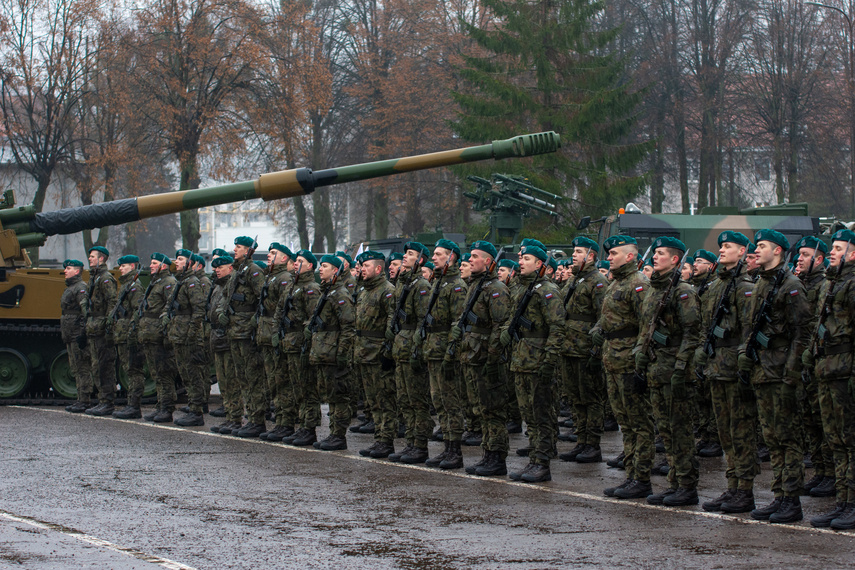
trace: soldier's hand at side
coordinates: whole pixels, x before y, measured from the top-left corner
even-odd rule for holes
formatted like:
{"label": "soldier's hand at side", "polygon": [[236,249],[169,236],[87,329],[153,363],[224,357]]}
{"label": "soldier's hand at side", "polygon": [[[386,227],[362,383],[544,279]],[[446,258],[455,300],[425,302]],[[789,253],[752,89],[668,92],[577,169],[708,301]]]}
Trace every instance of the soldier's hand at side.
{"label": "soldier's hand at side", "polygon": [[688,399],[688,391],[685,372],[684,370],[676,370],[672,375],[670,381],[673,399],[677,401],[683,401]]}
{"label": "soldier's hand at side", "polygon": [[462,336],[462,332],[459,326],[453,326],[450,332],[450,337],[451,341],[458,341]]}
{"label": "soldier's hand at side", "polygon": [[801,356],[801,361],[804,367],[812,369],[815,365],[815,358],[813,354],[810,349],[805,349]]}
{"label": "soldier's hand at side", "polygon": [[250,320],[250,327],[253,329],[257,328],[258,322],[257,316],[254,313]]}
{"label": "soldier's hand at side", "polygon": [[416,331],[416,333],[413,338],[413,343],[415,347],[421,347],[424,341],[424,339],[418,331]]}
{"label": "soldier's hand at side", "polygon": [[386,341],[394,341],[395,337],[395,335],[391,328],[387,328],[384,333]]}
{"label": "soldier's hand at side", "polygon": [[606,339],[602,332],[599,328],[596,328],[591,330],[591,338],[594,346],[601,347],[604,343]]}
{"label": "soldier's hand at side", "polygon": [[160,321],[161,321],[161,325],[164,329],[167,328],[168,324],[169,324],[170,320],[169,316],[165,314],[161,316]]}
{"label": "soldier's hand at side", "polygon": [[695,350],[694,357],[694,365],[701,368],[705,367],[709,360],[709,356],[703,349],[703,347],[700,347]]}
{"label": "soldier's hand at side", "polygon": [[739,353],[737,360],[737,367],[739,371],[744,372],[749,372],[753,369],[754,365],[754,361],[748,356],[744,353]]}
{"label": "soldier's hand at side", "polygon": [[644,351],[640,351],[635,354],[635,369],[642,372],[646,371],[647,368],[650,362],[650,358]]}
{"label": "soldier's hand at side", "polygon": [[279,347],[280,341],[280,337],[278,333],[273,333],[271,336],[271,342],[272,346],[276,348]]}
{"label": "soldier's hand at side", "polygon": [[303,335],[305,340],[311,340],[312,336],[312,332],[310,328],[307,326],[303,328]]}
{"label": "soldier's hand at side", "polygon": [[217,313],[217,319],[219,324],[223,327],[226,327],[229,323],[229,316],[222,312]]}
{"label": "soldier's hand at side", "polygon": [[505,330],[502,330],[500,334],[500,342],[502,346],[506,346],[510,345],[511,341],[511,336],[509,332]]}

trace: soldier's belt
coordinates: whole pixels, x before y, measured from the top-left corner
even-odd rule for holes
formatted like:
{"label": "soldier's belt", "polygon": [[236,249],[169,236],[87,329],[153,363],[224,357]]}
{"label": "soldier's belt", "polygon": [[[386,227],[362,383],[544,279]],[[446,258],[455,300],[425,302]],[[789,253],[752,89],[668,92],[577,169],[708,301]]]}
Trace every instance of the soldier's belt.
{"label": "soldier's belt", "polygon": [[286,334],[290,333],[301,332],[302,332],[303,328],[303,327],[295,325],[293,325],[293,326],[285,328],[282,329],[282,332]]}
{"label": "soldier's belt", "polygon": [[769,339],[765,344],[760,342],[760,338],[758,334],[758,350],[772,350],[790,346],[791,342],[790,340],[784,337],[780,336],[775,336]]}
{"label": "soldier's belt", "polygon": [[253,313],[257,310],[256,309],[255,307],[240,307],[242,306],[236,307],[232,306],[233,311],[236,313]]}
{"label": "soldier's belt", "polygon": [[529,331],[523,330],[519,330],[518,334],[520,338],[540,338],[544,339],[548,338],[548,331],[538,330]]}
{"label": "soldier's belt", "polygon": [[415,330],[417,329],[417,325],[415,324],[401,324],[400,326],[400,330]]}
{"label": "soldier's belt", "polygon": [[715,348],[730,348],[735,347],[739,345],[741,341],[737,338],[727,338],[725,339],[717,339],[715,342]]}
{"label": "soldier's belt", "polygon": [[636,327],[625,327],[627,328],[619,329],[614,331],[608,332],[603,332],[603,336],[608,340],[622,339],[627,338],[637,337],[639,333],[639,329]]}
{"label": "soldier's belt", "polygon": [[566,320],[580,321],[585,322],[593,323],[597,322],[596,316],[579,313],[567,313]]}
{"label": "soldier's belt", "polygon": [[826,346],[824,350],[826,357],[850,352],[854,349],[852,343],[848,342],[842,343],[830,346]]}
{"label": "soldier's belt", "polygon": [[356,329],[356,336],[360,337],[373,338],[385,339],[385,332],[381,330],[368,330]]}
{"label": "soldier's belt", "polygon": [[179,316],[179,315],[184,316],[188,316],[192,315],[192,310],[190,309],[185,309],[183,310],[179,310],[174,312],[174,315]]}
{"label": "soldier's belt", "polygon": [[326,325],[322,325],[317,328],[316,332],[337,332],[341,331],[341,327],[327,327]]}
{"label": "soldier's belt", "polygon": [[143,313],[143,317],[156,319],[160,317],[161,312],[153,312],[147,311]]}
{"label": "soldier's belt", "polygon": [[467,326],[465,330],[468,332],[477,334],[488,335],[492,334],[492,329],[488,328],[481,327]]}
{"label": "soldier's belt", "polygon": [[437,325],[426,327],[425,328],[426,333],[430,334],[431,333],[449,332],[452,329],[450,324],[445,325]]}

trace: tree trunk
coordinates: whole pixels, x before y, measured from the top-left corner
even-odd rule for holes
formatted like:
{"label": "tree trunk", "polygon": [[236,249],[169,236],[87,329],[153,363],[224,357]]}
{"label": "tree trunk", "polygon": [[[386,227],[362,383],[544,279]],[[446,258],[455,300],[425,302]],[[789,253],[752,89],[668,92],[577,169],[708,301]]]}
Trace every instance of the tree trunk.
{"label": "tree trunk", "polygon": [[[200,222],[198,210],[181,211],[180,215],[180,225],[182,237],[182,247],[193,252],[197,252],[201,235],[200,230]],[[180,162],[181,174],[179,191],[194,189],[199,188],[200,180],[198,179],[196,153],[189,154]]]}
{"label": "tree trunk", "polygon": [[307,225],[307,213],[303,196],[297,196],[293,200],[295,211],[297,227],[297,232],[299,237],[301,249],[309,249],[310,244]]}
{"label": "tree trunk", "polygon": [[[336,244],[333,224],[329,204],[329,193],[326,187],[315,191],[312,196],[314,215],[314,229],[313,236],[312,251],[319,252],[334,252]],[[326,247],[323,243],[326,238]]]}
{"label": "tree trunk", "polygon": [[385,184],[376,190],[374,194],[374,226],[376,233],[376,239],[384,239],[388,237],[389,225],[389,214],[388,197]]}
{"label": "tree trunk", "polygon": [[785,202],[784,187],[783,164],[783,152],[780,134],[776,133],[774,136],[773,145],[773,152],[772,163],[775,174],[775,183],[777,203],[781,204]]}
{"label": "tree trunk", "polygon": [[[664,150],[665,142],[660,133],[657,136],[658,141],[655,148],[655,155],[651,191],[651,213],[662,213],[664,198],[664,173],[665,169]],[[657,131],[661,131],[662,124],[660,121],[656,126]]]}

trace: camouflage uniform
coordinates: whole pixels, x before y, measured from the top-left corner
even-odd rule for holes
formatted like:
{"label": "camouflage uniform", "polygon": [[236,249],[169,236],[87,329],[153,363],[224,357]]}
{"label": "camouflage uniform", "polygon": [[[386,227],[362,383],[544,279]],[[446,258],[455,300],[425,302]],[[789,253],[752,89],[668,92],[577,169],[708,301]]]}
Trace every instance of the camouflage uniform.
{"label": "camouflage uniform", "polygon": [[216,375],[220,393],[223,401],[223,406],[226,412],[225,418],[226,422],[242,423],[243,407],[240,393],[240,389],[231,353],[227,330],[218,323],[217,318],[218,307],[222,301],[229,278],[225,277],[214,281],[207,309],[207,319],[212,330],[209,339],[210,350],[213,355]]}
{"label": "camouflage uniform", "polygon": [[[206,298],[205,309],[205,318],[202,325],[202,333],[203,339],[210,339],[211,335],[211,323],[208,316],[211,296],[213,289],[213,283],[211,277],[207,274],[204,269],[195,270],[195,275],[199,280]],[[214,361],[213,353],[209,342],[205,342],[204,345],[206,360],[206,376],[210,375],[211,367]],[[213,380],[205,383],[205,404],[207,407],[210,397],[211,387]]]}
{"label": "camouflage uniform", "polygon": [[817,380],[818,396],[825,437],[831,450],[834,464],[835,490],[838,503],[855,503],[855,399],[853,395],[853,341],[855,331],[855,265],[846,262],[839,278],[830,279],[823,284],[820,296],[820,310],[825,304],[826,294],[831,295],[831,308],[823,325],[827,332],[827,342],[817,355],[814,373]]}
{"label": "camouflage uniform", "polygon": [[[698,439],[709,444],[722,444],[714,413],[711,392],[711,386],[708,378],[695,378],[697,384],[693,400],[696,408],[697,427]],[[707,279],[707,275],[692,277],[691,283],[697,293],[702,306],[711,299],[710,291],[717,280],[714,275]],[[704,286],[704,292],[700,291],[700,286]]]}
{"label": "camouflage uniform", "polygon": [[[523,421],[520,405],[520,399],[516,392],[516,388],[514,376],[510,371],[510,360],[506,362],[500,363],[500,373],[505,379],[507,399],[506,414],[508,421],[521,425]],[[508,285],[510,299],[514,299],[521,294],[521,288],[520,281],[518,276],[514,276]]]}
{"label": "camouflage uniform", "polygon": [[77,388],[78,402],[85,404],[89,404],[93,389],[91,358],[89,350],[85,345],[86,334],[85,329],[86,320],[85,316],[88,311],[88,285],[78,275],[70,279],[66,279],[66,288],[61,297],[60,303],[62,314],[60,322],[61,334],[68,353],[70,369],[74,375]]}
{"label": "camouflage uniform", "polygon": [[[692,490],[696,489],[699,475],[699,465],[695,453],[691,419],[691,405],[687,392],[685,397],[674,397],[672,375],[681,372],[684,376],[684,387],[690,380],[691,362],[699,341],[700,311],[697,295],[690,284],[680,281],[671,291],[670,298],[659,317],[653,338],[648,340],[651,360],[647,370],[647,376],[651,403],[666,450],[670,466],[668,480],[672,489],[682,488]],[[666,292],[674,271],[680,271],[679,267],[665,274],[654,273],[650,281],[651,289],[642,304],[641,322],[650,323],[654,320],[658,306]],[[645,339],[642,334],[637,341],[637,348],[641,349]]]}
{"label": "camouflage uniform", "polygon": [[[517,386],[523,388],[517,392],[525,394],[526,401],[520,402],[522,410],[531,409],[531,421],[528,425],[529,444],[532,449],[529,456],[531,464],[548,466],[555,453],[557,429],[557,419],[554,413],[554,401],[557,393],[554,378],[543,378],[539,372],[541,365],[548,360],[557,366],[564,342],[564,314],[557,286],[547,278],[532,274],[520,277],[521,293],[513,300],[512,315],[523,298],[531,282],[535,281],[532,299],[522,316],[532,322],[531,330],[519,327],[519,342],[513,342],[510,370],[515,376]],[[504,327],[506,331],[510,324],[510,318]]]}
{"label": "camouflage uniform", "polygon": [[[398,412],[403,418],[406,425],[406,441],[415,443],[415,447],[425,450],[434,426],[430,413],[430,387],[427,371],[414,369],[409,363],[415,347],[413,339],[427,311],[431,292],[431,285],[421,274],[420,270],[415,274],[411,271],[402,269],[395,291],[396,307],[397,300],[409,290],[401,307],[407,317],[399,321],[400,329],[393,342],[392,355],[396,368],[395,372],[396,398]],[[375,425],[377,430],[386,429],[377,424],[378,419],[375,415]],[[377,437],[378,441],[386,441],[385,437]]]}
{"label": "camouflage uniform", "polygon": [[97,379],[99,402],[103,404],[113,404],[116,390],[116,350],[113,342],[112,331],[107,329],[113,324],[108,322],[108,315],[117,302],[117,286],[115,278],[109,272],[105,264],[90,272],[89,289],[89,310],[86,328],[91,359],[93,380]]}
{"label": "camouflage uniform", "polygon": [[261,349],[267,382],[267,391],[274,404],[276,426],[293,428],[297,421],[298,416],[289,369],[286,365],[287,360],[284,354],[280,353],[280,347],[271,345],[273,335],[279,332],[279,321],[275,321],[275,312],[283,297],[287,297],[293,278],[284,263],[270,266],[263,286],[260,304],[261,310],[257,325],[256,340]]}
{"label": "camouflage uniform", "polygon": [[366,407],[370,402],[372,418],[375,422],[375,440],[387,443],[392,442],[396,428],[397,415],[395,404],[394,372],[391,368],[384,370],[380,362],[381,354],[386,332],[395,310],[394,287],[382,274],[362,282],[358,290],[355,321],[356,337],[354,344],[354,362],[359,370],[359,374],[363,382],[366,396]]}
{"label": "camouflage uniform", "polygon": [[[721,444],[725,453],[727,490],[752,491],[754,479],[760,471],[756,458],[756,435],[757,413],[755,402],[743,399],[737,377],[737,358],[739,345],[743,340],[742,334],[746,326],[750,326],[750,302],[752,297],[753,283],[743,270],[739,276],[733,277],[733,270],[720,266],[718,270],[718,278],[708,289],[701,302],[702,310],[702,321],[701,330],[706,335],[712,325],[713,314],[732,279],[737,280],[728,298],[722,301],[728,309],[720,321],[712,339],[715,352],[702,371],[710,386],[713,409]],[[706,342],[705,336],[701,341]]]}
{"label": "camouflage uniform", "polygon": [[632,261],[612,270],[613,281],[609,284],[602,307],[600,319],[596,326],[606,339],[602,349],[602,360],[606,376],[609,399],[622,433],[625,457],[624,462],[627,478],[649,484],[653,460],[655,455],[654,440],[654,427],[650,415],[651,406],[648,393],[636,394],[632,392],[632,380],[634,372],[634,359],[632,353],[638,337],[641,320],[641,305],[649,289],[649,283],[644,274],[637,270],[636,262]]}
{"label": "camouflage uniform", "polygon": [[590,335],[590,329],[599,320],[608,284],[607,278],[599,272],[594,262],[585,265],[568,286],[562,296],[566,313],[565,320],[565,341],[562,352],[563,366],[563,377],[566,393],[573,407],[575,418],[575,432],[578,437],[578,444],[598,446],[602,435],[604,418],[603,406],[604,380],[599,356],[592,357],[591,350],[593,346]]}
{"label": "camouflage uniform", "polygon": [[264,396],[264,373],[263,362],[257,346],[253,340],[255,329],[252,322],[264,282],[263,270],[249,259],[243,259],[232,264],[234,268],[226,288],[226,292],[219,307],[219,313],[229,315],[228,333],[237,377],[246,406],[249,422],[258,425],[264,425],[268,406]]}
{"label": "camouflage uniform", "polygon": [[178,275],[179,282],[173,290],[168,303],[164,309],[161,318],[171,313],[166,333],[167,338],[174,350],[175,362],[183,380],[189,401],[190,413],[202,414],[207,390],[208,378],[207,350],[205,346],[202,327],[205,315],[206,294],[194,272],[185,271]]}
{"label": "camouflage uniform", "polygon": [[167,307],[177,281],[165,267],[157,275],[153,276],[141,302],[139,310],[138,340],[144,351],[149,372],[154,378],[156,383],[158,400],[157,409],[166,412],[174,412],[176,398],[172,357],[164,345],[165,335],[160,318]]}
{"label": "camouflage uniform", "polygon": [[[767,314],[771,321],[763,324],[760,331],[769,338],[768,348],[758,347],[759,363],[753,367],[751,381],[756,393],[758,414],[765,442],[770,450],[773,475],[772,490],[775,496],[797,497],[803,485],[804,459],[798,423],[798,409],[796,391],[800,383],[801,357],[812,329],[813,315],[802,283],[787,270],[786,276]],[[753,292],[751,307],[752,319],[770,290],[780,267],[761,272]],[[751,332],[751,322],[747,322],[743,338],[748,339]]]}
{"label": "camouflage uniform", "polygon": [[145,383],[144,367],[145,361],[145,356],[142,349],[138,347],[137,332],[136,311],[142,298],[144,289],[137,277],[137,272],[132,272],[119,277],[119,282],[121,289],[117,298],[122,299],[121,305],[115,312],[115,321],[113,327],[114,341],[118,350],[118,355],[127,379],[128,405],[135,408],[139,408],[144,391]]}

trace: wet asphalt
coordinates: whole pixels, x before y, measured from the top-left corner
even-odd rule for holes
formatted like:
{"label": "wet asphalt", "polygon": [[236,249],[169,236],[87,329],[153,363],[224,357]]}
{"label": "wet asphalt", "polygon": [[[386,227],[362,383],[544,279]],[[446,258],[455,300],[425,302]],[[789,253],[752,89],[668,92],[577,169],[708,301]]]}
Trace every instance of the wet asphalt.
{"label": "wet asphalt", "polygon": [[[855,551],[855,534],[812,530],[806,519],[832,508],[833,499],[802,498],[806,521],[792,526],[753,522],[747,515],[706,514],[699,506],[673,509],[647,506],[643,500],[623,501],[603,497],[602,488],[621,483],[624,473],[601,464],[583,465],[554,461],[550,483],[533,485],[414,466],[362,458],[357,451],[373,443],[370,435],[350,433],[348,451],[326,452],[209,433],[209,427],[222,421],[206,415],[206,427],[192,428],[73,415],[55,408],[0,407],[0,568],[401,568],[405,569],[602,567],[607,568],[852,568]],[[715,498],[724,488],[724,458],[701,459],[701,500]],[[758,504],[770,502],[768,462],[764,464],[756,489]],[[603,443],[604,457],[618,454],[620,434],[607,433]],[[478,448],[465,448],[467,466],[481,457]],[[508,467],[522,468],[527,460],[512,454]],[[523,435],[511,435],[511,449],[524,445]],[[661,490],[666,479],[654,477],[654,490]],[[442,444],[431,442],[431,455],[440,452]],[[560,443],[559,452],[574,444]]]}

